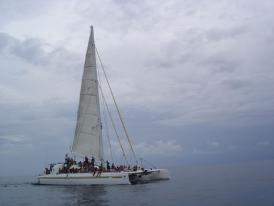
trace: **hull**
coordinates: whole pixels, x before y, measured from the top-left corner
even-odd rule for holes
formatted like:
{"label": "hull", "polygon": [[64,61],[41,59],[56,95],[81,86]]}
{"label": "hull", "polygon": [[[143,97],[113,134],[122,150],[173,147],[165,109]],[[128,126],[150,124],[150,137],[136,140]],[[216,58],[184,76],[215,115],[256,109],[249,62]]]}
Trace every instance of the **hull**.
{"label": "hull", "polygon": [[148,176],[150,176],[150,180],[169,180],[170,178],[169,171],[166,169],[153,169],[151,174]]}
{"label": "hull", "polygon": [[169,180],[170,178],[169,171],[166,169],[153,169],[149,170],[146,170],[140,174],[137,174],[134,180],[134,182],[139,183],[145,183],[153,181],[162,180]]}
{"label": "hull", "polygon": [[104,172],[99,175],[91,173],[81,173],[57,174],[53,174],[38,176],[37,184],[44,185],[125,185],[141,183],[147,183],[153,181],[162,180],[166,180],[170,179],[169,173],[167,169],[153,169],[149,170],[141,171],[143,170],[132,172]]}
{"label": "hull", "polygon": [[113,173],[111,172],[107,172],[105,173],[101,173],[98,177],[96,173],[93,177],[93,173],[85,173],[65,174],[53,174],[38,176],[37,184],[46,185],[108,185],[131,184],[129,180],[129,174],[125,172],[117,172]]}

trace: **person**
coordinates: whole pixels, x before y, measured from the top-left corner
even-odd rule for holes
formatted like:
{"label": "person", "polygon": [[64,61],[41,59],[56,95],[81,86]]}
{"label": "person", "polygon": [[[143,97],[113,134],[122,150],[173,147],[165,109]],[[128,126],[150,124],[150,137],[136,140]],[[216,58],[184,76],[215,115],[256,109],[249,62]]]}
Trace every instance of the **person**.
{"label": "person", "polygon": [[110,169],[110,164],[108,160],[106,162],[107,166],[107,170],[109,173]]}
{"label": "person", "polygon": [[95,161],[94,157],[92,157],[91,162],[91,166],[94,167]]}
{"label": "person", "polygon": [[52,171],[54,164],[50,164],[50,173]]}
{"label": "person", "polygon": [[44,172],[46,175],[50,173],[48,168],[45,168],[45,172]]}
{"label": "person", "polygon": [[101,174],[103,170],[103,163],[101,161],[101,165],[99,167],[99,172],[98,170],[97,176],[101,175]]}
{"label": "person", "polygon": [[69,158],[67,153],[65,156],[65,163],[68,163]]}
{"label": "person", "polygon": [[96,173],[97,168],[95,167],[94,166],[93,173],[93,177]]}

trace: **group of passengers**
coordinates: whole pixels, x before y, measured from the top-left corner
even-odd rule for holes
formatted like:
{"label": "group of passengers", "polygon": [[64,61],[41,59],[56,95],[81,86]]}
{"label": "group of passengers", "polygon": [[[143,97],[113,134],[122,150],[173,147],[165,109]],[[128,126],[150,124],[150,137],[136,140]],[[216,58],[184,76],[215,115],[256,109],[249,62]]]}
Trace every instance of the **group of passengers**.
{"label": "group of passengers", "polygon": [[[64,163],[62,168],[59,168],[58,174],[69,173],[88,173],[86,172],[93,173],[94,176],[97,172],[97,176],[99,175],[103,172],[112,172],[131,171],[137,171],[138,169],[142,169],[143,171],[143,168],[139,167],[136,165],[132,167],[124,165],[122,165],[116,166],[113,162],[110,166],[110,162],[108,161],[105,162],[105,166],[104,166],[102,161],[99,167],[95,164],[95,160],[93,157],[89,160],[88,156],[84,158],[84,161],[80,161],[78,162],[74,159],[69,157],[66,155],[65,159],[65,163]],[[45,174],[50,174],[53,168],[54,164],[50,164],[50,168],[45,168]]]}

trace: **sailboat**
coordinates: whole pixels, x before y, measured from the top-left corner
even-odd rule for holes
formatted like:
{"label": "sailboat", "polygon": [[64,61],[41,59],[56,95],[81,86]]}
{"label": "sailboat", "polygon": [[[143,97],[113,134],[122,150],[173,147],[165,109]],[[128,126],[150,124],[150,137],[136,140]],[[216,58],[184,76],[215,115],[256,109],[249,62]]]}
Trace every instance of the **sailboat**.
{"label": "sailboat", "polygon": [[[101,118],[99,92],[101,88],[99,84],[96,61],[96,53],[97,55],[102,67],[104,67],[102,63],[94,42],[94,36],[93,27],[91,26],[89,41],[85,59],[84,69],[82,79],[76,126],[74,138],[71,150],[73,154],[81,157],[85,157],[85,161],[77,163],[73,158],[66,157],[66,161],[62,163],[51,164],[50,168],[44,174],[37,177],[37,184],[56,185],[94,185],[101,184],[105,185],[126,184],[132,184],[142,182],[147,182],[157,180],[170,179],[168,169],[146,169],[142,167],[138,161],[134,150],[119,109],[118,107],[108,80],[106,76],[107,83],[116,108],[135,160],[136,160],[135,166],[125,166],[121,168],[109,166],[109,161],[105,162],[103,155],[102,125]],[[103,165],[107,162],[107,170]],[[122,146],[121,148],[125,157],[125,153]],[[103,70],[104,74],[106,75],[104,68]],[[90,157],[92,161],[88,161]],[[119,140],[120,145],[121,147],[121,141]],[[101,99],[105,98],[103,95]]]}

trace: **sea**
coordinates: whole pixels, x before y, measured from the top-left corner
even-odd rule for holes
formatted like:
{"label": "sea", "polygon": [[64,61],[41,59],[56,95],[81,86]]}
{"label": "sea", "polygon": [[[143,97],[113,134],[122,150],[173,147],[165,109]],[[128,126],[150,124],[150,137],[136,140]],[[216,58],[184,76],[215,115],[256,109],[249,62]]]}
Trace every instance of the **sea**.
{"label": "sea", "polygon": [[145,184],[130,185],[90,186],[51,186],[33,185],[34,177],[0,177],[0,206],[12,206],[17,205],[32,206],[76,206],[81,205],[86,206],[90,206],[94,205],[99,206],[103,205],[124,206],[148,206],[152,205],[159,206],[220,206],[274,206],[274,160],[265,161],[247,162],[207,165],[188,165],[169,168],[171,179],[166,181],[158,181]]}

